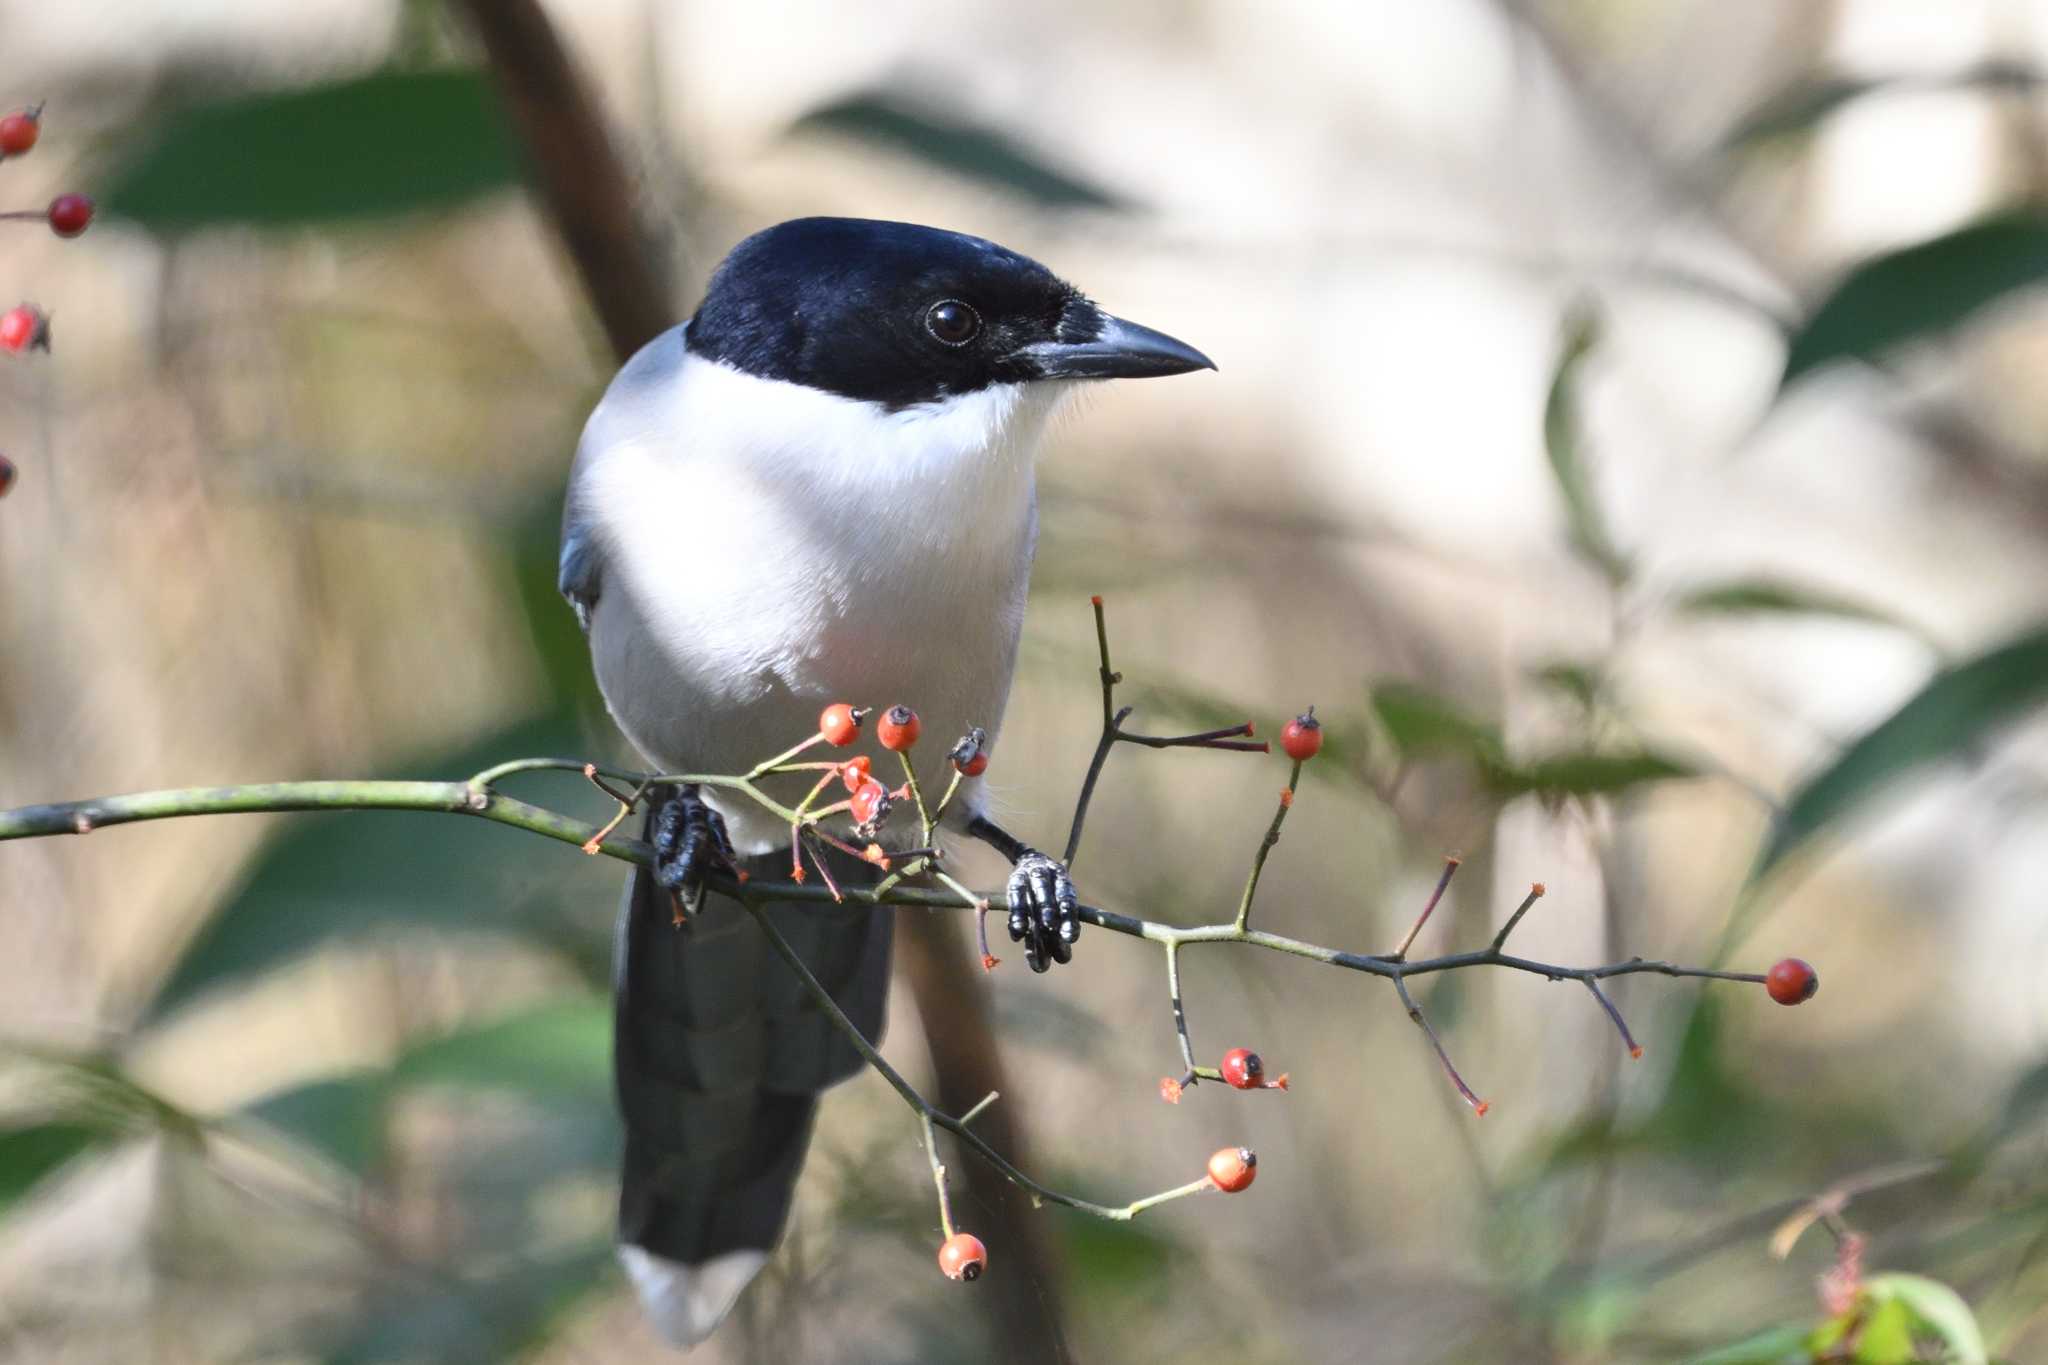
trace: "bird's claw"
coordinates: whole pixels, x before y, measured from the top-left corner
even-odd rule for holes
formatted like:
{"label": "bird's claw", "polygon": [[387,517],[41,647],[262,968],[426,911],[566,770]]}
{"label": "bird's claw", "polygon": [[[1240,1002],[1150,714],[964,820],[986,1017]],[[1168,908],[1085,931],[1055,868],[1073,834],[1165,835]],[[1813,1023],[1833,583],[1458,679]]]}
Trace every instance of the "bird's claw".
{"label": "bird's claw", "polygon": [[1027,962],[1034,972],[1046,972],[1053,962],[1068,963],[1080,928],[1077,892],[1064,864],[1028,847],[1017,859],[1007,885],[1010,937],[1025,944]]}
{"label": "bird's claw", "polygon": [[697,787],[685,786],[669,789],[661,799],[654,818],[653,841],[655,854],[654,875],[657,883],[675,898],[678,925],[682,924],[685,909],[693,913],[702,906],[706,876],[713,870],[734,871],[737,859],[721,815],[702,799]]}

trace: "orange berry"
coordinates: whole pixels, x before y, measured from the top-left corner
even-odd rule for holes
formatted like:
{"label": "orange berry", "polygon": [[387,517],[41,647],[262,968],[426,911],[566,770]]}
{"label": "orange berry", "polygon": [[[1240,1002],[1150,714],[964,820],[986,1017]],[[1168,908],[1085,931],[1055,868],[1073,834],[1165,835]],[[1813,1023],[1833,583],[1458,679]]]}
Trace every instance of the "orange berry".
{"label": "orange berry", "polygon": [[1322,726],[1310,710],[1296,717],[1283,728],[1281,742],[1284,752],[1292,759],[1298,762],[1304,762],[1316,755],[1322,744]]}
{"label": "orange berry", "polygon": [[1799,958],[1787,958],[1773,965],[1766,975],[1766,987],[1771,998],[1782,1005],[1790,1006],[1802,1003],[1816,994],[1819,984],[1817,973],[1809,964]]}
{"label": "orange berry", "polygon": [[1250,1149],[1241,1147],[1219,1149],[1209,1160],[1207,1170],[1210,1181],[1220,1190],[1227,1193],[1240,1192],[1254,1182],[1256,1171],[1256,1156]]}
{"label": "orange berry", "polygon": [[1264,1078],[1263,1063],[1259,1055],[1246,1048],[1236,1048],[1226,1053],[1222,1059],[1219,1068],[1224,1080],[1234,1088],[1243,1089],[1260,1088]]}
{"label": "orange berry", "polygon": [[853,742],[858,735],[863,713],[846,703],[835,703],[825,708],[819,717],[819,730],[828,742],[835,746],[844,746]]}
{"label": "orange berry", "polygon": [[942,1245],[938,1253],[938,1264],[947,1277],[957,1281],[972,1281],[978,1279],[986,1268],[987,1254],[984,1244],[972,1234],[959,1232],[948,1238]]}
{"label": "orange berry", "polygon": [[877,737],[885,748],[898,752],[906,752],[916,743],[921,731],[921,723],[915,712],[907,706],[898,704],[889,709],[878,724]]}
{"label": "orange berry", "polygon": [[858,790],[863,781],[867,780],[871,771],[871,760],[865,755],[859,755],[840,765],[839,774],[848,792],[853,792]]}

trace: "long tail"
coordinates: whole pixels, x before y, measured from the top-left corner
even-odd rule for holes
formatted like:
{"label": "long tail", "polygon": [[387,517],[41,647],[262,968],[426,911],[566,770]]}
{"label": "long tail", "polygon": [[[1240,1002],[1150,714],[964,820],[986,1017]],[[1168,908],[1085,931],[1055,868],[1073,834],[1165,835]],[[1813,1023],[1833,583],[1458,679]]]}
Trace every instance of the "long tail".
{"label": "long tail", "polygon": [[[619,916],[614,957],[616,1091],[626,1133],[619,1225],[620,1256],[650,1318],[667,1340],[693,1346],[716,1329],[779,1240],[807,1148],[821,1091],[858,1071],[863,1059],[818,1009],[739,904],[713,895],[683,929],[675,927],[670,900],[644,869],[636,869]],[[893,918],[886,910],[813,904],[777,904],[767,911],[835,999],[869,1038],[879,1039],[885,1012]],[[786,864],[769,855],[747,866],[757,880],[786,873]],[[865,866],[849,859],[833,864],[835,878],[861,880]]]}

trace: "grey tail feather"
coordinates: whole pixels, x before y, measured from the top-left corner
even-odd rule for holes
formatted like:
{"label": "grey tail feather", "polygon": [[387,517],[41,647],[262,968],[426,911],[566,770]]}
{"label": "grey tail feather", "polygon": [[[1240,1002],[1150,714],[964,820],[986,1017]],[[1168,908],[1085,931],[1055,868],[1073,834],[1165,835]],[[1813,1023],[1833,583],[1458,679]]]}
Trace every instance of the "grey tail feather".
{"label": "grey tail feather", "polygon": [[[789,1212],[822,1090],[860,1070],[862,1057],[808,997],[741,905],[713,894],[683,928],[675,926],[670,898],[644,869],[635,869],[619,918],[614,951],[615,1088],[626,1133],[618,1240],[680,1267],[695,1267],[737,1251],[772,1252]],[[893,917],[886,909],[787,902],[767,907],[772,920],[865,1035],[879,1042],[885,1011]],[[843,884],[873,879],[874,868],[833,854],[833,876]],[[786,875],[787,865],[774,854],[745,862],[756,880]]]}

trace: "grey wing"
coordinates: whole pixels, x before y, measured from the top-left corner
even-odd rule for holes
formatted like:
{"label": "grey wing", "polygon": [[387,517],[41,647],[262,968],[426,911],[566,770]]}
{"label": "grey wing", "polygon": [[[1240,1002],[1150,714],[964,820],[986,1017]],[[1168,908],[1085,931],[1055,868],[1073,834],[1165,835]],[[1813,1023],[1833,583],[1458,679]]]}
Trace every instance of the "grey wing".
{"label": "grey wing", "polygon": [[614,379],[584,428],[570,476],[564,509],[557,588],[575,611],[582,628],[588,632],[591,614],[602,592],[606,541],[601,515],[588,496],[588,476],[609,451],[624,443],[675,437],[662,429],[671,413],[672,382],[684,360],[686,323],[661,334],[635,354]]}

